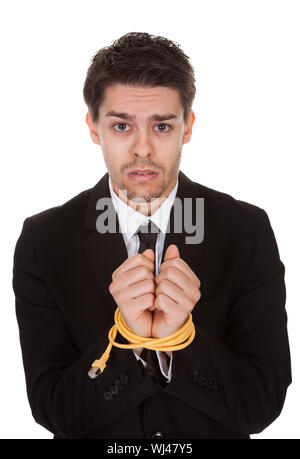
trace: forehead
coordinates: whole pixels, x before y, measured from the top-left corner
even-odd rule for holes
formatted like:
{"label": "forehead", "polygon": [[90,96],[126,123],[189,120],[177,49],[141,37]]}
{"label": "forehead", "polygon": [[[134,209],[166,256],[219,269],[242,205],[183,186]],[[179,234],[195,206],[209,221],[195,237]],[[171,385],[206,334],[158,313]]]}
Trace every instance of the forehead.
{"label": "forehead", "polygon": [[104,111],[109,110],[124,111],[138,113],[145,112],[149,113],[151,112],[156,113],[160,111],[164,112],[172,112],[179,116],[184,111],[180,100],[179,91],[172,88],[159,86],[153,87],[139,87],[121,84],[115,84],[117,85],[107,87],[105,91],[105,96],[100,108],[100,112],[104,113]]}

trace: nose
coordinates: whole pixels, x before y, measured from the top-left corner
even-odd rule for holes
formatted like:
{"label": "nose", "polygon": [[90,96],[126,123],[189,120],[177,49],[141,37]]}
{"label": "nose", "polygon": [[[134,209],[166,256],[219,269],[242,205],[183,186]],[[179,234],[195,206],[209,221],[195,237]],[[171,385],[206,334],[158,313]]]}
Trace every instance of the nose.
{"label": "nose", "polygon": [[151,142],[150,137],[146,130],[142,132],[141,131],[137,133],[137,137],[134,146],[134,155],[138,157],[147,157],[152,155],[153,153],[153,146]]}

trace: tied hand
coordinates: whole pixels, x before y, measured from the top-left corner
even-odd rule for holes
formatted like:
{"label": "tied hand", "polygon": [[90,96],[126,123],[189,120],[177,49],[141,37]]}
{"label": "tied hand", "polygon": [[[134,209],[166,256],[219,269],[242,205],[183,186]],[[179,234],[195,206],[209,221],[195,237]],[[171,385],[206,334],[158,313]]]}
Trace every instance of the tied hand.
{"label": "tied hand", "polygon": [[154,279],[156,284],[154,305],[149,309],[153,311],[152,329],[151,334],[153,338],[161,338],[172,334],[182,327],[188,318],[189,314],[194,308],[201,296],[200,289],[201,282],[185,261],[181,259],[177,246],[172,244],[167,248],[163,262],[160,267],[160,272]]}
{"label": "tied hand", "polygon": [[[141,254],[134,255],[125,260],[113,273],[109,290],[119,308],[127,327],[138,336],[159,338],[171,335],[183,326],[194,307],[201,297],[199,279],[186,263],[180,257],[179,251],[176,245],[170,245],[166,251],[163,263],[161,264],[159,273],[155,278],[154,271],[154,251],[148,248]],[[140,353],[143,348],[135,348]]]}

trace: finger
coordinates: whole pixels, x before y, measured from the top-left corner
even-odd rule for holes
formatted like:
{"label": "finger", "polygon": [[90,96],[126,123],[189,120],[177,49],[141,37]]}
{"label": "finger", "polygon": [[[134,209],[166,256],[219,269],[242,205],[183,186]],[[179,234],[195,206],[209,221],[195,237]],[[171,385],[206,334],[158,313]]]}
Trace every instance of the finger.
{"label": "finger", "polygon": [[183,259],[179,258],[174,258],[176,259],[172,259],[164,261],[160,266],[160,272],[164,272],[163,271],[171,266],[173,266],[180,270],[184,273],[192,280],[196,283],[195,284],[200,286],[201,283],[199,279],[191,269],[190,267]]}
{"label": "finger", "polygon": [[153,272],[154,270],[154,262],[153,262],[146,256],[142,254],[135,254],[125,260],[112,274],[112,280],[114,280],[118,275],[131,269],[135,267],[142,266],[147,266],[149,270]]}
{"label": "finger", "polygon": [[155,277],[155,282],[158,287],[164,280],[168,280],[183,290],[185,295],[191,300],[194,304],[199,301],[201,294],[199,287],[199,283],[191,280],[186,274],[179,270],[175,267],[172,266],[160,273]]}
{"label": "finger", "polygon": [[167,296],[163,294],[159,294],[155,299],[155,305],[156,309],[162,312],[167,317],[167,321],[175,323],[177,322],[178,325],[177,328],[178,329],[183,326],[187,319],[187,314],[188,316],[189,311],[182,310],[178,310],[178,305],[171,299]]}
{"label": "finger", "polygon": [[180,256],[180,254],[178,248],[175,244],[172,244],[168,246],[166,252],[165,251],[164,261],[175,258],[179,258]]}
{"label": "finger", "polygon": [[198,287],[197,286],[191,279],[191,278],[186,275],[186,273],[180,270],[176,267],[174,266],[170,266],[169,268],[164,270],[155,277],[155,281],[158,286],[164,279],[167,279],[171,281],[178,286],[184,290],[188,291],[192,289],[193,290]]}
{"label": "finger", "polygon": [[122,298],[122,303],[124,303],[130,301],[143,295],[148,293],[152,293],[155,294],[155,286],[153,280],[147,279],[148,280],[143,280],[131,285],[131,287],[124,288],[118,289],[119,290],[112,292],[114,293],[114,297],[117,303],[120,301],[121,296]]}
{"label": "finger", "polygon": [[139,266],[119,274],[110,285],[110,293],[116,293],[140,281],[148,279],[155,280],[155,276],[153,272],[150,271],[148,267],[144,266]]}
{"label": "finger", "polygon": [[156,308],[154,307],[155,295],[152,293],[147,293],[149,294],[145,294],[137,298],[135,298],[131,301],[131,305],[132,307],[137,309],[137,308],[141,311],[147,310],[151,311]]}
{"label": "finger", "polygon": [[155,308],[161,311],[162,311],[168,315],[174,315],[174,312],[176,308],[178,311],[178,304],[174,301],[168,296],[162,293],[160,293],[160,294],[156,296],[154,303]]}
{"label": "finger", "polygon": [[147,249],[142,252],[142,255],[149,259],[152,262],[154,262],[155,255],[153,250],[151,249]]}
{"label": "finger", "polygon": [[155,293],[157,297],[160,294],[164,294],[177,303],[177,307],[183,308],[186,309],[193,308],[194,305],[192,301],[186,294],[186,292],[172,282],[166,279],[157,287]]}

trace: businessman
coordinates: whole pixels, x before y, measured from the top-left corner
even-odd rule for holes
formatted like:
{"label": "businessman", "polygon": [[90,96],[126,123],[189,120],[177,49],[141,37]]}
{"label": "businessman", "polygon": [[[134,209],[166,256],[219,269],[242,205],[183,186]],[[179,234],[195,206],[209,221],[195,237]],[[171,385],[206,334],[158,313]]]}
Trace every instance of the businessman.
{"label": "businessman", "polygon": [[[83,91],[88,110],[86,120],[92,141],[101,147],[107,171],[95,186],[78,194],[67,202],[26,218],[14,252],[13,284],[28,398],[35,421],[54,434],[54,439],[79,438],[193,439],[198,438],[247,438],[269,426],[281,412],[291,378],[291,369],[285,305],[285,271],[267,213],[261,208],[190,180],[180,169],[182,146],[191,140],[195,115],[192,108],[195,92],[194,72],[188,58],[177,44],[165,38],[142,33],[129,33],[96,53],[88,70]],[[103,354],[108,344],[108,334],[113,325],[116,308],[120,311],[127,328],[138,337],[161,338],[177,333],[192,314],[196,335],[189,345],[179,350],[158,351],[137,345],[133,350],[112,346],[105,370],[98,374],[90,373],[91,364]],[[192,211],[177,213],[175,203],[180,202],[185,210],[187,199],[192,201]],[[196,239],[191,237],[186,220],[192,216]],[[123,344],[133,344],[118,331],[116,342]],[[198,200],[204,201],[204,213],[198,212]],[[178,219],[182,229],[177,232]],[[202,237],[196,237],[202,227]]]}

